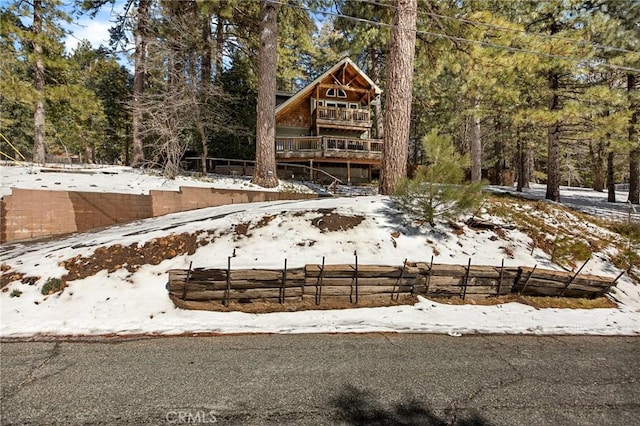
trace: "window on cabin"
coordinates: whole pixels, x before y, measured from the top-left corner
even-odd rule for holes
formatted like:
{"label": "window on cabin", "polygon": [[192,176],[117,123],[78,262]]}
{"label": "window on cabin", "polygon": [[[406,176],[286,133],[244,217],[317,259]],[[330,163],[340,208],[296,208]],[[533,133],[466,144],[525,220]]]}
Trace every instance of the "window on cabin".
{"label": "window on cabin", "polygon": [[330,97],[347,98],[346,92],[342,89],[329,88],[326,92],[326,97]]}

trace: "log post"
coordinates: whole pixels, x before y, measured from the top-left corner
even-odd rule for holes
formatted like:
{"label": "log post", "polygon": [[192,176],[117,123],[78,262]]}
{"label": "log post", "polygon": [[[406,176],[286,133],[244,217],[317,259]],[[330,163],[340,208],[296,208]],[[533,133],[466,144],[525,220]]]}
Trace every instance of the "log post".
{"label": "log post", "polygon": [[192,265],[193,262],[191,261],[189,265],[189,270],[188,268],[187,276],[185,281],[183,290],[182,295],[182,300],[185,300],[186,298],[187,292],[187,288],[189,281],[191,273]]}
{"label": "log post", "polygon": [[623,270],[615,279],[600,292],[597,296],[598,297],[600,297],[604,295],[611,287],[615,285],[615,284],[621,277],[627,271]]}
{"label": "log post", "polygon": [[321,301],[322,289],[322,287],[324,275],[325,257],[323,256],[322,260],[322,264],[319,276],[316,284],[315,303],[317,305],[319,305]]}
{"label": "log post", "polygon": [[432,254],[431,259],[428,274],[426,282],[425,295],[427,295],[429,290],[430,281],[431,281],[432,270],[433,266],[434,257]]}
{"label": "log post", "polygon": [[225,302],[225,306],[229,307],[230,305],[230,299],[231,281],[230,268],[231,260],[231,256],[229,256],[228,259],[228,263],[226,273],[226,287]]}
{"label": "log post", "polygon": [[282,279],[282,282],[279,295],[279,300],[281,304],[284,304],[285,298],[285,291],[287,276],[287,260],[285,257],[284,263],[284,267]]}
{"label": "log post", "polygon": [[496,296],[500,296],[501,288],[503,279],[504,271],[504,259],[503,257],[501,264],[500,277],[498,283]]}
{"label": "log post", "polygon": [[525,281],[524,285],[519,294],[520,295],[522,295],[523,294],[530,279],[535,271],[537,264],[535,264],[531,272]]}
{"label": "log post", "polygon": [[466,296],[467,287],[468,283],[468,280],[470,272],[471,258],[469,258],[464,281],[463,286],[462,293],[462,297],[461,295],[462,300],[465,300]]}
{"label": "log post", "polygon": [[565,286],[562,291],[558,297],[563,297],[568,288],[582,270],[586,265],[589,262],[590,258],[585,261],[576,273],[576,274],[571,277],[571,278]]}
{"label": "log post", "polygon": [[[405,259],[403,265],[400,275],[396,281],[394,285],[393,290],[391,294],[391,299],[396,301],[399,299],[400,287],[401,280],[403,279],[406,269],[407,259]],[[396,294],[395,300],[394,297],[394,291]],[[396,288],[397,286],[397,290],[396,292]]]}
{"label": "log post", "polygon": [[[355,283],[355,302],[357,305],[359,297],[358,290],[359,292],[358,285],[358,259],[357,252],[354,251],[355,261],[355,267],[354,276],[352,280],[352,284],[354,283]],[[350,303],[354,303],[352,298],[354,289],[352,285],[350,293]]]}

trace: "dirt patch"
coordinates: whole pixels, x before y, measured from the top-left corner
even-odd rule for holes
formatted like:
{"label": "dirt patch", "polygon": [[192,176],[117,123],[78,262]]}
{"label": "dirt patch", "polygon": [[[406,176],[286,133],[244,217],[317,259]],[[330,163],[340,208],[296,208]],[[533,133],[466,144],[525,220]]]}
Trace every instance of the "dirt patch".
{"label": "dirt patch", "polygon": [[322,209],[317,211],[323,215],[311,220],[311,224],[317,228],[323,233],[328,232],[346,231],[354,228],[364,221],[365,217],[360,215],[352,216],[343,215],[335,212],[334,209]]}
{"label": "dirt patch", "polygon": [[17,272],[12,270],[10,266],[6,264],[2,264],[0,267],[0,272],[3,272],[0,276],[0,288],[4,292],[8,291],[8,288],[6,288],[10,283],[15,281],[19,281],[24,284],[33,285],[42,277],[36,276],[28,276],[24,273]]}
{"label": "dirt patch", "polygon": [[248,232],[250,227],[250,223],[239,223],[234,226],[234,232],[235,232],[237,236],[251,236]]}
{"label": "dirt patch", "polygon": [[272,221],[276,218],[275,217],[274,215],[267,215],[269,216],[264,216],[254,225],[253,229],[261,228],[262,227],[266,226]]}
{"label": "dirt patch", "polygon": [[113,272],[122,268],[126,269],[131,273],[135,272],[141,266],[147,264],[156,265],[164,260],[173,258],[180,255],[193,255],[198,247],[207,244],[207,241],[198,242],[198,234],[183,233],[154,239],[140,246],[136,243],[127,246],[117,245],[97,248],[90,257],[78,256],[59,263],[70,272],[61,278],[65,282],[90,277],[102,270]]}
{"label": "dirt patch", "polygon": [[241,236],[251,237],[249,231],[261,228],[266,226],[275,219],[275,215],[268,215],[262,217],[259,221],[254,224],[250,222],[245,222],[234,225],[234,231],[236,235],[236,239]]}

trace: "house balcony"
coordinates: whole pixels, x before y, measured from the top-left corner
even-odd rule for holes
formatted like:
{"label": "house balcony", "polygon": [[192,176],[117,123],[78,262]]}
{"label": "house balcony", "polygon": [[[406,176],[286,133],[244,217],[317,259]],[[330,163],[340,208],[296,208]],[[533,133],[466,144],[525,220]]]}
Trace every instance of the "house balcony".
{"label": "house balcony", "polygon": [[346,163],[347,162],[366,164],[379,164],[381,160],[383,139],[365,139],[330,136],[312,136],[310,137],[282,137],[276,138],[275,144],[276,152],[276,158],[280,160],[287,159],[291,161],[308,161],[312,160],[317,161]]}
{"label": "house balcony", "polygon": [[370,111],[366,109],[362,109],[339,107],[334,107],[318,106],[313,114],[314,122],[314,126],[329,128],[338,128],[348,130],[352,130],[361,131],[371,129],[371,124]]}

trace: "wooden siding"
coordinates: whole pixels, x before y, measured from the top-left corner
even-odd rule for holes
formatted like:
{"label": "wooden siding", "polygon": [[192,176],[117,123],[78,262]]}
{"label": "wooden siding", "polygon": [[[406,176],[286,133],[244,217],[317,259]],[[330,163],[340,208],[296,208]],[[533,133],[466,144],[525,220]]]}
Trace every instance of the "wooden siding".
{"label": "wooden siding", "polygon": [[303,128],[310,129],[312,122],[310,106],[308,102],[304,102],[286,111],[277,121],[276,127],[282,127]]}

